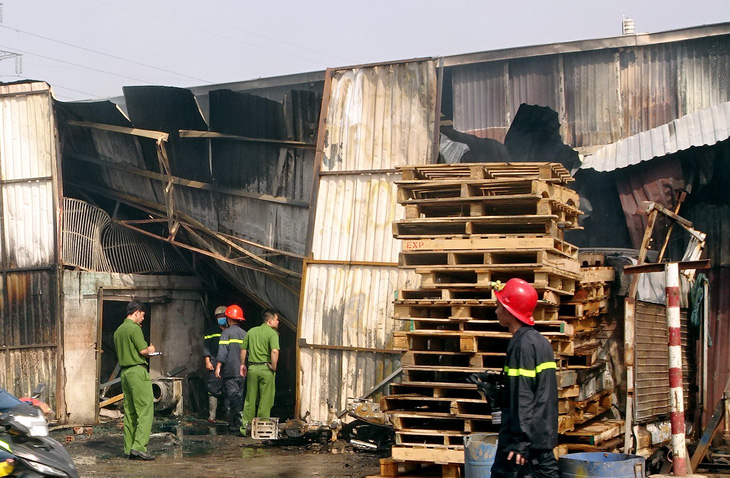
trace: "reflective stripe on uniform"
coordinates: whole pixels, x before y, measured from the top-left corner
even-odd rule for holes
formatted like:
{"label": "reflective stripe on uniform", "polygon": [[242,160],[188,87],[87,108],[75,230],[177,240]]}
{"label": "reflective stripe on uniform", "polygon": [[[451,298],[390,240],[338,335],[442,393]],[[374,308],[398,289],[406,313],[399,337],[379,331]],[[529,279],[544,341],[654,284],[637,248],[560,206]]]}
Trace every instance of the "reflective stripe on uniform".
{"label": "reflective stripe on uniform", "polygon": [[513,377],[522,376],[531,378],[535,378],[538,374],[545,370],[550,369],[556,369],[557,367],[556,362],[551,361],[549,362],[544,362],[540,364],[534,369],[511,368],[506,366],[504,368],[505,373],[509,376]]}
{"label": "reflective stripe on uniform", "polygon": [[0,440],[0,448],[2,448],[6,450],[10,453],[12,453],[10,445],[7,442]]}
{"label": "reflective stripe on uniform", "polygon": [[212,334],[204,336],[204,338],[205,340],[218,337],[221,337],[221,334],[219,333],[215,334]]}
{"label": "reflective stripe on uniform", "polygon": [[219,343],[219,345],[227,345],[235,343],[242,344],[244,340],[240,339],[230,339],[228,340],[221,340]]}

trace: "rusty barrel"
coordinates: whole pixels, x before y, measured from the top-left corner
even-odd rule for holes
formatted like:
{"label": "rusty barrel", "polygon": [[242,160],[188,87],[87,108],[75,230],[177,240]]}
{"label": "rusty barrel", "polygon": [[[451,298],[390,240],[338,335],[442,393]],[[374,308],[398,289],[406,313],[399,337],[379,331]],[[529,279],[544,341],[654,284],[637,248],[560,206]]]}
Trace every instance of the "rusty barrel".
{"label": "rusty barrel", "polygon": [[596,478],[600,477],[613,478],[643,478],[645,474],[645,459],[637,455],[597,452],[565,454],[559,458],[559,465],[562,478]]}

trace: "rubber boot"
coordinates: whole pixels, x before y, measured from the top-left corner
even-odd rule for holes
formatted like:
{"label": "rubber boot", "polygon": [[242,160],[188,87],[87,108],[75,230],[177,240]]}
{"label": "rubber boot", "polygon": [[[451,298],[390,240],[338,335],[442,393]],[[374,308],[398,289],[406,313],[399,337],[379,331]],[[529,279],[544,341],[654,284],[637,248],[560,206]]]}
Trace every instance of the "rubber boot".
{"label": "rubber boot", "polygon": [[216,396],[212,395],[209,395],[208,398],[209,412],[209,416],[208,420],[209,422],[213,422],[216,420],[216,416],[218,400]]}

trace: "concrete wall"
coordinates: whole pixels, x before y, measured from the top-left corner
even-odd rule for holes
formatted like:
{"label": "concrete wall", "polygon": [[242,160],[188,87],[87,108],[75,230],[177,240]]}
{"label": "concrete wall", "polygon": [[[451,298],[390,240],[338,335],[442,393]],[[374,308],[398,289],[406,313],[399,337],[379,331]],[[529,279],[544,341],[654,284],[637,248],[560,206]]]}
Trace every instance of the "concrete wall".
{"label": "concrete wall", "polygon": [[66,422],[75,424],[90,423],[96,421],[97,390],[98,386],[96,348],[100,311],[100,299],[126,301],[133,297],[150,303],[152,320],[150,329],[151,341],[164,355],[151,360],[151,374],[153,378],[180,365],[187,365],[189,373],[200,367],[201,360],[205,313],[201,298],[201,283],[197,278],[177,276],[151,276],[67,271],[63,275],[63,315],[64,319],[63,342],[63,363],[66,381],[63,387],[67,411]]}

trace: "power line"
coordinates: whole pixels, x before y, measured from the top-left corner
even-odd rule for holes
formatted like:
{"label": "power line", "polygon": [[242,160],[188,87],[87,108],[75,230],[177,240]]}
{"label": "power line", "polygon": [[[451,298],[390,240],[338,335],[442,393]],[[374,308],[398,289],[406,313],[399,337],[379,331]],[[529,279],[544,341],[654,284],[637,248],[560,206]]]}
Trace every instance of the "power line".
{"label": "power line", "polygon": [[322,66],[328,66],[322,61],[285,52],[270,48],[254,43],[244,41],[237,38],[227,36],[175,22],[171,21],[167,19],[153,16],[147,14],[143,15],[136,11],[121,7],[117,5],[105,2],[100,0],[96,0],[98,3],[142,16],[162,21],[174,25],[214,36],[233,41],[246,45],[293,57],[298,59],[302,59],[310,61]]}
{"label": "power line", "polygon": [[135,64],[168,73],[211,84],[212,82],[207,80],[183,74],[135,61],[109,54],[99,51],[76,45],[66,42],[47,37],[0,24],[0,28],[5,28],[20,33],[39,38],[49,41],[68,46],[90,52],[101,55]]}
{"label": "power line", "polygon": [[[22,53],[67,64],[83,68],[89,70],[107,74],[151,85],[152,83],[136,78],[123,75],[79,64],[42,55],[35,53],[22,50],[16,48],[12,48],[12,49]],[[11,48],[7,47],[0,45],[0,48]]]}
{"label": "power line", "polygon": [[231,25],[204,18],[177,10],[170,9],[163,6],[148,2],[144,2],[146,6],[152,5],[153,7],[170,12],[173,12],[179,15],[195,19],[196,20],[202,20],[211,24],[221,26],[246,34],[248,34],[285,45],[305,50],[332,58],[334,58],[348,62],[350,61],[349,59],[314,49],[309,47],[288,42],[272,37],[241,29]]}

